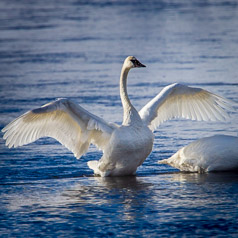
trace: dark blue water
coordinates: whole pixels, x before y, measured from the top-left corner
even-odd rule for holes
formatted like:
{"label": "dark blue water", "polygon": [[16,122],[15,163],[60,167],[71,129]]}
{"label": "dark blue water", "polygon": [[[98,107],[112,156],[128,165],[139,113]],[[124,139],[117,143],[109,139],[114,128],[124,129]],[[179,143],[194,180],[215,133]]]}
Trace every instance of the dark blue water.
{"label": "dark blue water", "polygon": [[[123,117],[118,85],[121,66],[126,56],[135,55],[148,68],[131,71],[128,80],[128,91],[133,104],[139,109],[165,86],[171,83],[178,82],[204,88],[234,101],[238,103],[238,1],[191,1],[187,0],[161,1],[79,1],[73,0],[63,1],[0,0],[0,128],[28,110],[44,104],[59,97],[65,97],[75,100],[83,107],[108,121],[120,123]],[[173,237],[238,237],[238,173],[191,174],[183,173],[166,165],[158,165],[157,161],[169,157],[181,147],[198,138],[218,134],[238,135],[237,105],[227,122],[198,122],[182,120],[175,120],[162,124],[156,133],[153,152],[139,169],[136,176],[120,178],[95,178],[86,165],[87,161],[100,158],[101,154],[94,146],[80,160],[76,160],[70,152],[53,139],[44,138],[30,145],[15,149],[5,148],[1,133],[0,148],[0,237]]]}

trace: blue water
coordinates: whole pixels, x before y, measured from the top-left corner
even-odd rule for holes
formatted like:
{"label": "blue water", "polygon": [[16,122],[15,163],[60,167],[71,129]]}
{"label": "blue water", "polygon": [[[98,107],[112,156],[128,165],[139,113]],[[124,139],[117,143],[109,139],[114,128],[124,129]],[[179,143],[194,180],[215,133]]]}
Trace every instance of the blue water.
{"label": "blue water", "polygon": [[[202,1],[176,0],[152,1],[109,1],[43,0],[39,1],[27,0],[0,0],[0,128],[25,112],[60,97],[66,97],[74,100],[91,112],[109,121],[120,123],[123,119],[118,85],[121,66],[125,57],[134,54],[147,68],[132,70],[129,75],[128,90],[132,103],[139,109],[165,86],[171,83],[177,82],[204,88],[238,103],[238,4],[236,0]],[[80,160],[76,160],[70,152],[53,139],[43,138],[32,144],[15,149],[8,149],[4,144],[1,133],[0,148],[0,237],[179,237],[238,237],[238,173],[184,174],[166,165],[159,165],[157,161],[167,158],[183,146],[196,139],[216,134],[238,135],[238,108],[236,104],[230,118],[227,122],[198,122],[183,120],[175,120],[163,123],[155,134],[155,141],[153,151],[138,171],[136,176],[120,178],[96,178],[87,166],[87,161],[100,158],[101,154],[94,146]]]}

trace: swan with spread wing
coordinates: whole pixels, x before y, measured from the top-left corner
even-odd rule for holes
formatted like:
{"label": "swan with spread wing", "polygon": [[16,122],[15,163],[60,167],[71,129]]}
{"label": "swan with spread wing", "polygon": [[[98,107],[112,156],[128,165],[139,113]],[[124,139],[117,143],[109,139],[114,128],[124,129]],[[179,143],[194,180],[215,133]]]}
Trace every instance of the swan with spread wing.
{"label": "swan with spread wing", "polygon": [[200,88],[194,88],[179,84],[173,84],[166,87],[154,98],[150,101],[138,112],[132,104],[128,96],[127,89],[127,77],[131,68],[146,67],[134,57],[130,56],[126,58],[122,67],[120,79],[120,93],[123,109],[123,121],[121,126],[116,124],[107,122],[86,110],[72,101],[67,99],[60,99],[33,110],[27,112],[10,123],[2,130],[6,144],[9,148],[21,146],[33,142],[42,137],[51,137],[56,139],[63,145],[73,152],[76,158],[80,158],[86,152],[91,144],[96,145],[99,149],[103,151],[103,155],[99,161],[89,161],[88,166],[93,170],[95,174],[102,176],[121,176],[135,174],[136,170],[145,160],[152,150],[154,138],[153,131],[164,121],[175,118],[183,118],[195,120],[213,121],[226,119],[228,115],[225,110],[231,109],[228,100]]}

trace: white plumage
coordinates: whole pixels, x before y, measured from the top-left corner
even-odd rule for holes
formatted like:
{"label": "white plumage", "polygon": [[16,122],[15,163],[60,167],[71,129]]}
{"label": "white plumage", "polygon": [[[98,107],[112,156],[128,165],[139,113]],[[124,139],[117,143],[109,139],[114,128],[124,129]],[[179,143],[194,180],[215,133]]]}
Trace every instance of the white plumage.
{"label": "white plumage", "polygon": [[121,126],[117,125],[113,123],[109,123],[87,111],[72,101],[67,99],[60,99],[28,112],[24,114],[10,123],[2,130],[5,134],[6,144],[9,148],[21,146],[33,142],[42,137],[53,137],[75,154],[75,157],[80,158],[83,154],[87,152],[89,145],[93,144],[103,151],[103,157],[98,161],[92,161],[88,162],[88,166],[95,171],[93,173],[103,176],[118,176],[134,174],[137,169],[151,152],[153,144],[154,136],[152,132],[164,121],[174,118],[184,118],[196,120],[224,120],[228,115],[224,109],[232,109],[229,105],[229,101],[221,97],[199,88],[194,88],[179,84],[173,84],[166,87],[153,99],[141,109],[139,114],[130,101],[127,92],[127,76],[130,69],[138,67],[146,67],[134,57],[130,56],[125,59],[121,72],[120,83],[120,95],[124,111],[123,116],[123,122]]}
{"label": "white plumage", "polygon": [[143,121],[147,124],[152,131],[156,129],[162,122],[175,118],[182,118],[195,120],[202,121],[211,121],[224,120],[229,116],[226,112],[221,110],[222,107],[230,111],[232,108],[229,104],[228,100],[200,88],[194,88],[179,84],[175,83],[165,87],[161,92],[141,109],[139,113]]}
{"label": "white plumage", "polygon": [[59,141],[63,145],[73,152],[76,158],[80,158],[87,151],[91,141],[101,149],[103,149],[103,145],[107,143],[114,128],[113,126],[108,124],[103,120],[88,112],[84,109],[70,100],[64,99],[59,99],[54,102],[45,105],[41,107],[28,112],[19,117],[9,124],[1,131],[5,132],[3,139],[6,139],[6,144],[9,148],[21,146],[33,142],[42,137],[52,137]]}
{"label": "white plumage", "polygon": [[197,140],[182,148],[169,158],[158,162],[161,164],[167,164],[173,167],[177,168],[182,171],[205,173],[203,172],[221,171],[238,170],[238,137],[225,135],[216,135],[214,136],[208,137]]}

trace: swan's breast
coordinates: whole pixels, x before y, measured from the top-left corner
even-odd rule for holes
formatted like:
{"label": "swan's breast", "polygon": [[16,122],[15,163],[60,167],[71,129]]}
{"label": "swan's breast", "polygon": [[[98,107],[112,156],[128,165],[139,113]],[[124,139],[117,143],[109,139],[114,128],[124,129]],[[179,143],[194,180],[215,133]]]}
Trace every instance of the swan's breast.
{"label": "swan's breast", "polygon": [[137,128],[132,126],[123,126],[117,129],[112,136],[110,143],[111,151],[110,155],[112,160],[116,159],[116,161],[124,162],[129,164],[133,163],[137,166],[143,162],[150,153],[152,149],[154,137],[153,133],[146,127],[141,127]]}

